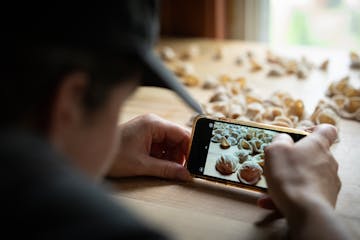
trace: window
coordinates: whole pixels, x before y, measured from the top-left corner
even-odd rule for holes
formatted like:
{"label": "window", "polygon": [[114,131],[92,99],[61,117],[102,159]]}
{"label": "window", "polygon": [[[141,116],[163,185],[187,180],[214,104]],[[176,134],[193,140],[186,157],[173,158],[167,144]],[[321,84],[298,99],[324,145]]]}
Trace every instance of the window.
{"label": "window", "polygon": [[271,0],[269,8],[270,17],[269,26],[269,42],[273,45],[309,45],[325,47],[340,48],[345,48],[355,50],[360,49],[360,0],[294,0],[290,1],[286,0]]}

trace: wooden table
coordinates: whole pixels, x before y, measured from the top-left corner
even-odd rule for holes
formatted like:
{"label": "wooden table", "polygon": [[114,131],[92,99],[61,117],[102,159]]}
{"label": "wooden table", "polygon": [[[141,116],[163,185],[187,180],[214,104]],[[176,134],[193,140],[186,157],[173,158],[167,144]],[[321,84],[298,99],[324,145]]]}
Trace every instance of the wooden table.
{"label": "wooden table", "polygon": [[[148,222],[162,229],[176,239],[278,239],[285,233],[284,221],[280,221],[266,227],[257,227],[254,223],[263,218],[269,212],[256,206],[257,193],[198,180],[192,183],[184,183],[147,177],[127,178],[112,182],[115,190],[115,197]],[[191,39],[193,40],[164,40],[160,42],[160,46],[168,45],[180,52],[191,44],[197,44],[200,48],[200,56],[192,61],[198,75],[202,78],[209,74],[216,74],[226,73],[233,77],[240,76],[245,76],[250,87],[263,97],[269,96],[273,91],[282,90],[289,92],[292,96],[302,99],[305,103],[307,112],[312,112],[318,100],[324,97],[324,92],[331,81],[337,80],[349,73],[348,64],[348,52],[334,50],[303,48],[272,48],[274,52],[288,56],[294,56],[305,55],[317,64],[326,58],[330,59],[329,72],[314,71],[307,80],[298,80],[294,77],[275,79],[268,79],[264,72],[249,73],[247,66],[240,67],[233,64],[236,56],[250,50],[261,56],[268,47],[260,44],[231,41],[218,42],[207,40]],[[339,163],[339,174],[342,181],[342,187],[338,200],[336,211],[340,218],[354,235],[354,239],[360,239],[360,122],[341,120],[339,125],[340,142],[333,147],[333,152]],[[125,106],[121,118],[121,123],[142,113],[154,113],[185,126],[193,112],[172,92],[165,89],[143,87],[138,90]],[[211,92],[196,87],[188,90],[201,103],[206,102]],[[214,61],[211,57],[217,45],[224,48],[224,59],[220,61]],[[359,72],[351,72],[352,81],[359,87],[360,81]]]}

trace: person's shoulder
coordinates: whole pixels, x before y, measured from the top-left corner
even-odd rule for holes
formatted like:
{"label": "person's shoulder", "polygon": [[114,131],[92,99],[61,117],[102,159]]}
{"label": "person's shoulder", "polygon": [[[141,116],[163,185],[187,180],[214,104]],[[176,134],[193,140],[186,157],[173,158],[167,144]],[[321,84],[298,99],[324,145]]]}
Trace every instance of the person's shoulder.
{"label": "person's shoulder", "polygon": [[6,132],[0,135],[0,158],[2,162],[2,167],[0,171],[2,196],[1,205],[6,207],[1,214],[7,219],[6,227],[10,229],[16,226],[27,227],[29,237],[59,239],[105,239],[118,237],[125,238],[162,239],[164,237],[157,233],[137,219],[122,206],[109,197],[107,192],[68,164],[66,159],[58,153],[45,141],[39,137],[18,133]]}
{"label": "person's shoulder", "polygon": [[59,171],[62,164],[60,155],[57,154],[55,150],[53,150],[50,144],[41,137],[20,130],[0,129],[0,157],[2,160],[2,165],[5,167],[0,169],[2,177],[6,175],[13,177],[14,179],[28,177],[32,177],[29,175],[40,177],[44,175],[49,175],[54,173],[51,171]]}

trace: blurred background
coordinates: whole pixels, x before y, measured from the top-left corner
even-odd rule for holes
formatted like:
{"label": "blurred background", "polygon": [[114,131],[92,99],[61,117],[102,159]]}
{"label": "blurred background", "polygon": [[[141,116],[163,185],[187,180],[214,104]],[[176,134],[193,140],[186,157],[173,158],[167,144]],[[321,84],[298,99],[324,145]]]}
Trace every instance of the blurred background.
{"label": "blurred background", "polygon": [[166,37],[200,37],[222,39],[232,39],[265,42],[271,46],[300,45],[337,48],[339,49],[356,50],[360,49],[360,0],[354,0],[241,0],[163,0],[161,11],[161,36]]}

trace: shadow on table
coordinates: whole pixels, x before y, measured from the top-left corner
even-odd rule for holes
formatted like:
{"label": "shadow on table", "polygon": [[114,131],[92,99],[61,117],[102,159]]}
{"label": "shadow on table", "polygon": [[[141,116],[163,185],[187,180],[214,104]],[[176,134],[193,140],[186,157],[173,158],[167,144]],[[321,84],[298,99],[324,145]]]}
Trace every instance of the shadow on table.
{"label": "shadow on table", "polygon": [[153,177],[130,177],[118,179],[112,177],[108,182],[111,186],[113,190],[118,191],[129,193],[137,191],[147,190],[151,188],[158,189],[164,187],[173,187],[178,189],[175,191],[180,191],[195,192],[198,194],[203,194],[210,195],[222,198],[227,198],[232,200],[239,201],[251,204],[256,204],[257,199],[262,195],[261,193],[249,190],[239,188],[219,183],[216,183],[200,179],[195,179],[191,182],[186,183],[177,181],[169,180],[162,179]]}
{"label": "shadow on table", "polygon": [[140,177],[133,177],[111,178],[106,178],[105,185],[110,186],[111,189],[116,192],[117,191],[125,193],[138,192],[143,190],[156,189],[161,187],[170,186],[177,186],[182,183],[181,182],[164,179],[159,178],[155,177],[142,176]]}
{"label": "shadow on table", "polygon": [[242,239],[283,239],[286,234],[285,221],[276,221],[260,225],[254,223],[262,221],[269,212],[255,207],[257,199],[262,195],[260,193],[218,183],[215,183],[200,179],[194,179],[194,181],[186,183],[182,182],[168,180],[152,177],[128,177],[130,178],[112,179],[108,182],[116,195],[117,193],[131,199],[140,199],[141,201],[152,202],[163,205],[182,208],[193,211],[206,212],[211,208],[213,214],[225,217],[227,216],[231,219],[232,207],[226,208],[220,207],[218,203],[223,203],[227,206],[238,203],[243,207],[244,211],[236,212],[236,214],[243,214],[236,217],[239,221],[248,222],[251,224],[249,228],[244,228],[239,236],[247,236]]}
{"label": "shadow on table", "polygon": [[219,196],[217,197],[232,199],[232,200],[244,202],[252,204],[256,204],[257,199],[262,195],[261,193],[249,190],[239,188],[219,183],[216,183],[200,179],[194,179],[194,181],[189,183],[182,184],[183,187],[187,189],[203,193],[203,194],[214,195]]}

